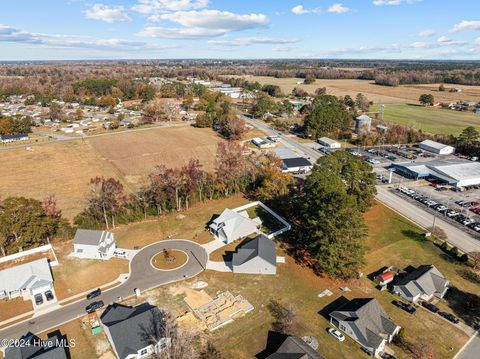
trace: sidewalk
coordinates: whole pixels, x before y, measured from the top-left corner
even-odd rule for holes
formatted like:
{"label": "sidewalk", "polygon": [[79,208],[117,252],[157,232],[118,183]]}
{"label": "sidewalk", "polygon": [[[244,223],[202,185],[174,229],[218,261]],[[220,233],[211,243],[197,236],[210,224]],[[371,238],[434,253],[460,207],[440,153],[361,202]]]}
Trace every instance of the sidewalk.
{"label": "sidewalk", "polygon": [[208,269],[220,272],[233,272],[232,265],[232,263],[231,262],[227,262],[221,261],[223,262],[208,261],[206,267],[206,269]]}
{"label": "sidewalk", "polygon": [[203,244],[202,247],[206,250],[207,254],[209,254],[222,247],[226,245],[227,244],[217,238],[214,239],[214,240],[206,244]]}

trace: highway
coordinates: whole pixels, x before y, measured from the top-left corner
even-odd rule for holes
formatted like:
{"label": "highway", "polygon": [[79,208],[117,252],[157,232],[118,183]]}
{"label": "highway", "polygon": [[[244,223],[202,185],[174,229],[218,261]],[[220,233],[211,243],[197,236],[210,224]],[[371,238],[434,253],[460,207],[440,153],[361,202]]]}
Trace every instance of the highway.
{"label": "highway", "polygon": [[[395,211],[413,222],[423,228],[431,227],[433,223],[433,215],[427,212],[422,208],[401,198],[388,190],[387,186],[383,185],[377,185],[377,200],[381,202]],[[461,229],[445,221],[441,217],[437,217],[435,221],[435,226],[444,230],[450,243],[454,245],[464,252],[480,251],[480,241],[476,239]],[[287,147],[292,149],[301,154],[305,157],[315,161],[324,154],[297,141],[293,138],[287,136],[269,126],[262,121],[245,117],[247,122],[257,127],[269,135],[276,135],[280,137],[279,142]]]}

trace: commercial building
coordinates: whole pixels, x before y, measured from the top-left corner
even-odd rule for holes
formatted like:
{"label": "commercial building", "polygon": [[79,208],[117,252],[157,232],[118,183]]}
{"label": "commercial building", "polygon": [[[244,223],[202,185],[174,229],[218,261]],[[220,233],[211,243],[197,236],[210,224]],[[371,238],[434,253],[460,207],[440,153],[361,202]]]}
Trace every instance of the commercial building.
{"label": "commercial building", "polygon": [[419,146],[422,149],[426,151],[441,155],[447,155],[452,154],[455,152],[455,148],[451,146],[430,140],[426,140],[422,142],[421,142]]}
{"label": "commercial building", "polygon": [[407,163],[396,163],[392,164],[392,168],[394,168],[395,172],[412,179],[422,179],[431,178],[457,187],[461,187],[480,184],[480,163],[464,160],[453,158],[455,159],[436,160],[428,162],[420,163],[411,162]]}
{"label": "commercial building", "polygon": [[289,173],[305,173],[310,172],[313,168],[313,164],[309,161],[306,159],[302,157],[298,157],[294,158],[288,158],[282,159],[282,172]]}
{"label": "commercial building", "polygon": [[326,147],[332,149],[337,149],[341,148],[341,144],[338,142],[332,139],[326,137],[322,137],[317,140],[317,141],[321,146]]}

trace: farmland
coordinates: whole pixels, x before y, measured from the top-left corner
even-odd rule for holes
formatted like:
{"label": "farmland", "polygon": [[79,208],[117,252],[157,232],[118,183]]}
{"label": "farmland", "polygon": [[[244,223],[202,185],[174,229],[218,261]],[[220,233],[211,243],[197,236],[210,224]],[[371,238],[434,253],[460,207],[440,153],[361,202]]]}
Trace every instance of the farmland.
{"label": "farmland", "polygon": [[156,165],[163,164],[167,166],[181,166],[191,158],[198,158],[207,170],[213,170],[216,147],[221,138],[209,129],[197,129],[190,127],[179,127],[148,130],[93,138],[84,140],[67,141],[34,146],[29,150],[22,148],[9,149],[0,152],[0,165],[2,169],[0,184],[2,198],[9,196],[21,196],[42,199],[46,194],[55,193],[60,207],[67,218],[72,218],[85,207],[85,197],[88,192],[88,182],[94,176],[115,177],[123,182],[127,190],[133,191],[139,187],[150,170]]}

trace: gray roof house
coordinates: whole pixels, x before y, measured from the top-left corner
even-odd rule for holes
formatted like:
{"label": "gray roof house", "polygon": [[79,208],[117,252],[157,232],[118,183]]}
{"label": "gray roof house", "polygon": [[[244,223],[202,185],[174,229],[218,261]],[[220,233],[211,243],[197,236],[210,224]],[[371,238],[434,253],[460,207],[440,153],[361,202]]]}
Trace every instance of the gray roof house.
{"label": "gray roof house", "polygon": [[276,260],[275,243],[262,233],[256,237],[240,247],[237,252],[233,254],[232,265],[234,273],[263,274],[276,274]]}
{"label": "gray roof house", "polygon": [[108,306],[100,318],[107,336],[116,354],[119,359],[138,359],[147,357],[168,347],[171,339],[164,337],[163,323],[164,323],[162,314],[158,308],[147,303],[140,304],[136,307],[130,307],[115,303]]}
{"label": "gray roof house", "polygon": [[110,232],[97,230],[92,230],[78,229],[73,240],[74,250],[73,255],[80,258],[95,259],[102,259],[106,260],[111,258],[116,247],[114,234]]}
{"label": "gray roof house", "polygon": [[37,260],[16,266],[0,271],[0,298],[13,298],[21,296],[25,299],[29,299],[38,293],[44,292],[53,288],[53,278],[47,258],[42,258]]}
{"label": "gray roof house", "polygon": [[330,313],[330,322],[357,342],[374,356],[383,351],[385,347],[399,331],[401,327],[394,323],[377,301],[375,298],[358,298],[352,300]]}
{"label": "gray roof house", "polygon": [[423,300],[428,301],[434,297],[441,298],[444,296],[449,287],[449,282],[438,270],[434,265],[421,265],[416,269],[397,281],[394,285],[393,292],[410,301],[415,302],[420,299]]}
{"label": "gray roof house", "polygon": [[32,333],[28,333],[20,339],[23,345],[10,346],[5,349],[5,359],[68,359],[71,357],[67,354],[66,347],[67,343],[67,338],[59,333],[53,334],[43,341]]}
{"label": "gray roof house", "polygon": [[320,354],[311,347],[303,340],[296,336],[288,336],[285,340],[280,346],[275,353],[273,353],[265,359],[325,359]]}
{"label": "gray roof house", "polygon": [[246,212],[241,212],[239,213],[229,209],[225,209],[220,216],[213,220],[209,227],[209,232],[227,244],[237,240],[258,232],[258,228],[261,224],[254,220],[250,219]]}

